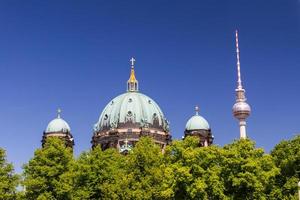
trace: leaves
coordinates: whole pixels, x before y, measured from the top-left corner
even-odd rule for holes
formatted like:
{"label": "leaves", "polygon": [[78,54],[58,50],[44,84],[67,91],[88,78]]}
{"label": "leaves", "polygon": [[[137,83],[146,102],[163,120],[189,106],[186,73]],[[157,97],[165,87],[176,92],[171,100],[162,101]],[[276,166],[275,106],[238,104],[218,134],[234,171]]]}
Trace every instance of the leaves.
{"label": "leaves", "polygon": [[7,162],[6,157],[5,151],[4,150],[0,148],[0,200],[12,200],[16,199],[16,188],[18,184],[19,178],[14,172],[13,165]]}
{"label": "leaves", "polygon": [[68,172],[73,162],[72,149],[65,147],[64,143],[61,139],[52,137],[53,138],[48,138],[44,147],[35,151],[34,157],[24,167],[24,180],[23,184],[26,189],[25,194],[26,199],[31,200],[42,199],[51,199],[64,200],[71,199],[70,194],[70,187],[65,183],[65,179],[64,174]]}
{"label": "leaves", "polygon": [[256,199],[260,200],[271,199],[297,199],[297,184],[299,180],[300,166],[300,136],[288,141],[283,141],[276,146],[271,154],[266,154],[263,149],[255,147],[255,143],[248,139],[237,140],[223,147],[213,145],[208,147],[198,147],[199,141],[196,137],[188,137],[181,141],[174,141],[162,152],[159,146],[149,137],[141,138],[127,155],[122,155],[115,149],[108,149],[104,151],[97,147],[81,154],[77,159],[73,159],[72,150],[66,147],[60,139],[50,138],[42,149],[36,150],[34,156],[24,167],[24,182],[25,192],[19,192],[16,197],[16,187],[18,183],[18,177],[14,175],[12,165],[6,162],[4,151],[0,149],[0,193],[6,199],[15,199],[64,200],[73,199],[78,200],[101,199],[193,199],[213,200],[217,199],[223,200]]}
{"label": "leaves", "polygon": [[283,141],[276,145],[274,149],[272,150],[271,154],[274,158],[276,165],[281,169],[281,173],[277,175],[276,179],[276,183],[277,189],[273,192],[274,199],[285,199],[283,198],[290,199],[297,199],[297,184],[300,179],[300,134],[291,140],[287,141]]}

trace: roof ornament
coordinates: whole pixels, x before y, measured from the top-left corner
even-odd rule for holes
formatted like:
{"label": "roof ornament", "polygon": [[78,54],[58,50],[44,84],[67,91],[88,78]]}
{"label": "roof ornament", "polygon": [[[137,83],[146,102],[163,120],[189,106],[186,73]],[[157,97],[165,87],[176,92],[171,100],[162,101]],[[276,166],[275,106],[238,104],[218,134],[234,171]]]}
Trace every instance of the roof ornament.
{"label": "roof ornament", "polygon": [[199,106],[197,104],[195,107],[195,115],[199,115]]}
{"label": "roof ornament", "polygon": [[57,117],[58,119],[61,118],[61,114],[62,110],[59,108],[58,107],[57,113]]}
{"label": "roof ornament", "polygon": [[119,152],[125,154],[125,155],[128,154],[128,153],[133,147],[131,143],[129,142],[127,136],[126,139],[124,141],[123,145],[120,147]]}
{"label": "roof ornament", "polygon": [[125,143],[125,148],[128,148],[128,140],[126,136]]}
{"label": "roof ornament", "polygon": [[132,57],[130,60],[131,64],[131,67],[134,68],[134,64],[136,60]]}
{"label": "roof ornament", "polygon": [[138,82],[135,76],[134,65],[136,60],[132,57],[130,60],[131,64],[131,71],[129,80],[127,82],[127,91],[131,92],[138,91]]}

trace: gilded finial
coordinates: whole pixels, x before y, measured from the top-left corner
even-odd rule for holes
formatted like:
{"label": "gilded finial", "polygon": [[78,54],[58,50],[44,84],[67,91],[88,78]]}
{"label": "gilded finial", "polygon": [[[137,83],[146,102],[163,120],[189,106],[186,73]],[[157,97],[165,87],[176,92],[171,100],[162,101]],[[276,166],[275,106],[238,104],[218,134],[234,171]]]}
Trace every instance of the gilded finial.
{"label": "gilded finial", "polygon": [[127,82],[127,91],[138,91],[138,82],[135,76],[134,65],[136,60],[132,57],[130,60],[131,64],[131,71],[129,80]]}
{"label": "gilded finial", "polygon": [[136,80],[135,76],[134,65],[136,60],[132,57],[130,60],[131,64],[131,72],[129,82],[135,82]]}

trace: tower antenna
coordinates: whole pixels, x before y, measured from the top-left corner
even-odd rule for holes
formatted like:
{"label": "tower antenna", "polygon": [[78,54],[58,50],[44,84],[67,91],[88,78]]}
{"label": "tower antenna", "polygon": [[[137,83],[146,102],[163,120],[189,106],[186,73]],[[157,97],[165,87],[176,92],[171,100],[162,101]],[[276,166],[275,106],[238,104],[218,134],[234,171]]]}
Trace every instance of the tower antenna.
{"label": "tower antenna", "polygon": [[236,52],[237,62],[237,66],[238,82],[237,80],[238,85],[238,89],[242,89],[241,73],[240,60],[240,56],[239,43],[238,34],[238,30],[236,30],[235,35],[236,33],[235,37],[236,35]]}

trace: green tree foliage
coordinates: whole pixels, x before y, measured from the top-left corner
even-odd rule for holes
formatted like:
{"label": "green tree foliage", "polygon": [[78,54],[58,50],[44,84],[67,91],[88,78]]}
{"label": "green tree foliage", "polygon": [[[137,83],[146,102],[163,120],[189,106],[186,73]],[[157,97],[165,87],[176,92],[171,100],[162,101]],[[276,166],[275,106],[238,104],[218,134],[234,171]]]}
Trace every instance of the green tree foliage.
{"label": "green tree foliage", "polygon": [[163,155],[159,147],[149,138],[142,138],[137,144],[135,148],[126,156],[122,155],[115,149],[110,149],[103,151],[98,147],[88,152],[83,153],[79,158],[70,173],[72,177],[74,186],[73,195],[74,199],[157,199],[162,198],[162,181],[164,176],[163,171],[164,167],[163,160]]}
{"label": "green tree foliage", "polygon": [[167,148],[165,158],[169,163],[166,170],[166,176],[164,180],[169,186],[169,193],[171,198],[180,199],[228,199],[224,193],[225,190],[223,181],[221,176],[222,168],[221,164],[223,160],[223,151],[221,148],[214,146],[202,148],[198,147],[199,141],[197,138],[192,137],[188,137],[182,141],[174,141],[172,145]]}
{"label": "green tree foliage", "polygon": [[88,199],[117,199],[117,195],[121,188],[119,188],[117,182],[118,178],[124,176],[125,172],[123,168],[125,163],[124,158],[116,149],[109,149],[103,152],[99,146],[89,152],[85,152],[81,154],[67,176],[72,179],[73,188],[72,195],[73,199],[83,200]]}
{"label": "green tree foliage", "polygon": [[188,137],[183,141],[175,141],[172,145],[168,147],[165,157],[170,160],[168,178],[164,180],[169,180],[172,196],[176,199],[253,199],[268,199],[275,177],[279,172],[274,163],[270,155],[266,155],[262,149],[255,148],[254,142],[247,140],[239,140],[227,145],[223,148],[215,146],[203,147],[198,147],[199,141],[195,138]]}
{"label": "green tree foliage", "polygon": [[255,143],[248,139],[241,139],[243,140],[238,140],[224,147],[224,161],[221,165],[223,169],[221,175],[224,181],[225,193],[227,195],[232,199],[248,199],[250,200],[255,199],[259,200],[270,199],[270,194],[273,188],[275,182],[275,178],[279,173],[279,169],[276,167],[272,157],[269,155],[264,153],[263,149],[255,148]]}
{"label": "green tree foliage", "polygon": [[[49,139],[44,148],[36,151],[34,157],[24,168],[25,199],[48,199],[63,200],[73,199],[77,200],[102,199],[175,199],[230,200],[241,200],[292,199],[294,192],[290,195],[281,191],[279,183],[283,183],[285,191],[290,180],[295,180],[299,178],[299,138],[278,145],[272,152],[273,157],[255,146],[254,142],[248,139],[237,140],[223,147],[213,145],[208,147],[199,147],[199,140],[194,137],[188,137],[180,141],[175,141],[162,152],[159,146],[155,144],[151,138],[146,137],[141,139],[127,155],[122,155],[115,149],[110,149],[103,151],[98,147],[83,153],[73,162],[71,150],[65,147],[63,142],[58,139]],[[280,176],[280,170],[286,172]],[[291,148],[288,152],[285,148]]]}
{"label": "green tree foliage", "polygon": [[7,162],[6,157],[5,151],[4,150],[0,148],[0,200],[12,200],[16,199],[16,188],[17,186],[19,181],[19,177],[15,174],[14,173],[13,165]]}
{"label": "green tree foliage", "polygon": [[73,162],[72,149],[65,147],[65,143],[60,139],[52,137],[53,138],[48,138],[43,148],[39,149],[35,151],[34,156],[24,167],[24,182],[23,182],[25,189],[25,199],[30,200],[66,200],[71,199],[70,192],[71,189],[69,184],[66,184],[66,180],[62,178],[64,174],[68,172]]}
{"label": "green tree foliage", "polygon": [[281,142],[272,150],[271,155],[274,157],[276,165],[280,168],[281,172],[277,177],[276,184],[277,188],[274,192],[274,199],[297,199],[297,184],[300,179],[300,134],[294,138],[290,140]]}
{"label": "green tree foliage", "polygon": [[[123,188],[121,195],[122,198],[131,199],[165,199],[165,191],[167,188],[163,185],[163,181],[165,177],[164,173],[166,165],[165,165],[162,152],[159,146],[155,144],[151,138],[146,137],[141,139],[133,149],[126,157],[126,162],[124,167],[125,171],[124,177],[118,180],[120,186],[121,184]],[[123,180],[125,180],[125,184],[123,186]]]}

